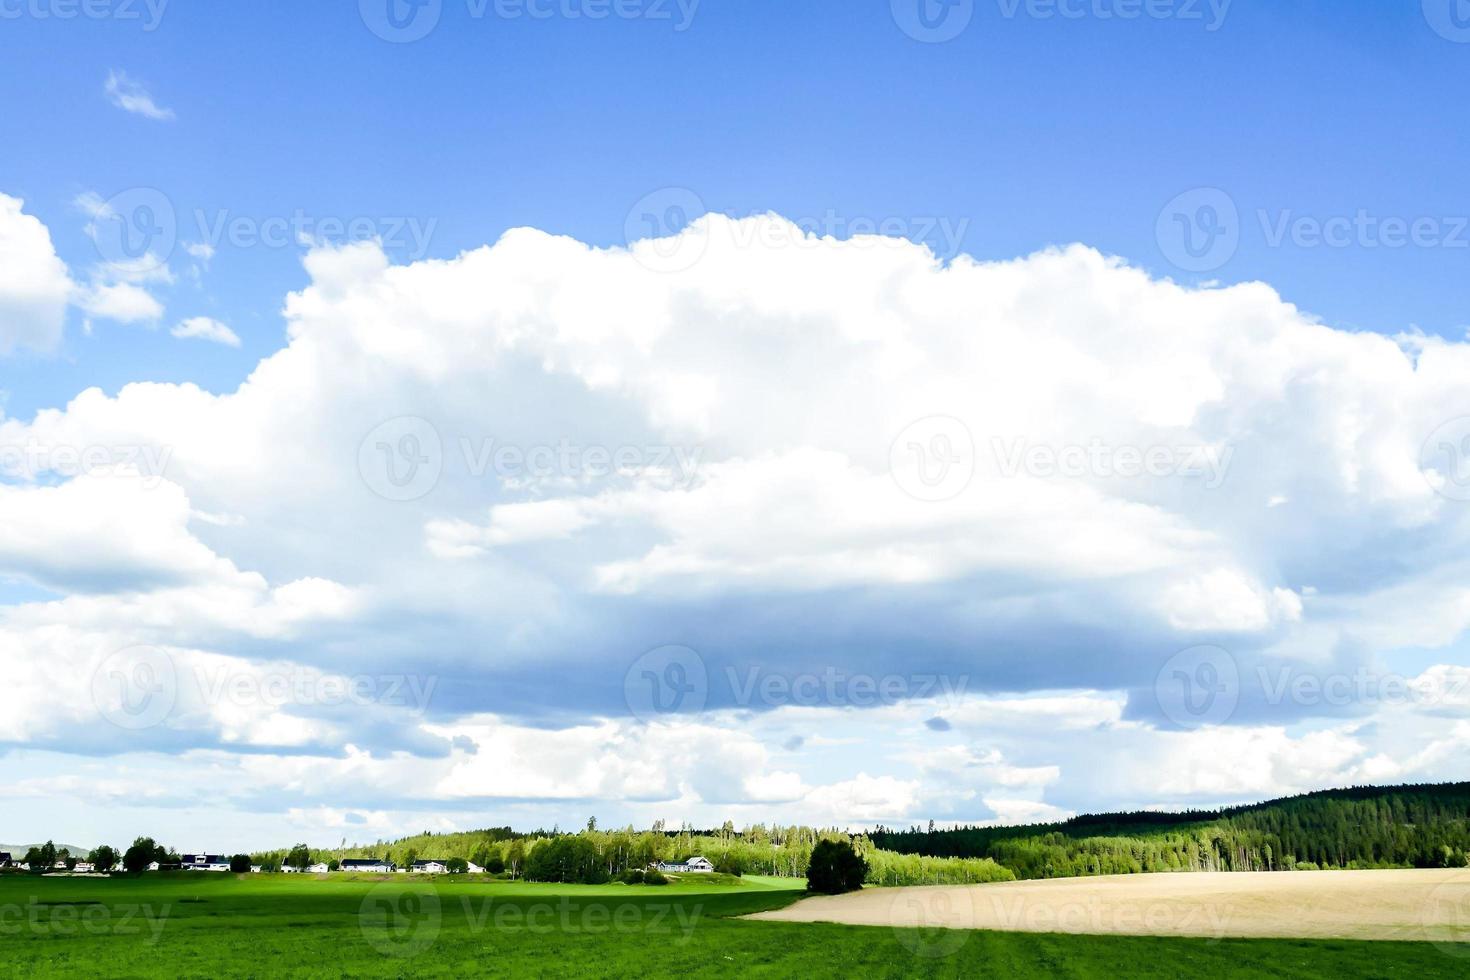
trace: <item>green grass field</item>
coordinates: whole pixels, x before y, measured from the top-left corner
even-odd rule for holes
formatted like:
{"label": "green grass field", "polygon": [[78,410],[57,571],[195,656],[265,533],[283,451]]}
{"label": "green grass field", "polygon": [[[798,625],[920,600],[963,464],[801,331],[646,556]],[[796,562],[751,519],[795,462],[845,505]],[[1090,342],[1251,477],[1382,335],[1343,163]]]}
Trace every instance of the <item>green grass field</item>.
{"label": "green grass field", "polygon": [[489,976],[546,977],[1107,977],[1320,977],[1324,978],[1465,976],[1470,964],[1428,944],[1241,940],[1222,941],[906,930],[744,921],[734,916],[784,905],[800,897],[799,883],[761,878],[682,881],[668,886],[565,886],[454,878],[246,875],[185,874],[113,879],[0,877],[0,973],[6,976],[269,977]]}

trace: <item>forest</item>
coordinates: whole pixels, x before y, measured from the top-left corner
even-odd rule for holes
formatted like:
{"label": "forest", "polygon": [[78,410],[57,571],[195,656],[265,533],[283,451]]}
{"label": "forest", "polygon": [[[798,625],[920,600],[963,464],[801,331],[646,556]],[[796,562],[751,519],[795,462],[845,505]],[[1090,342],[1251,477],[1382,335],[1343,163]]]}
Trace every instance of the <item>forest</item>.
{"label": "forest", "polygon": [[1443,785],[1374,787],[1332,790],[1215,811],[1113,813],[1082,816],[1057,824],[1003,827],[975,826],[898,830],[877,829],[868,836],[876,847],[901,853],[970,858],[989,857],[1022,879],[1187,870],[1248,871],[1424,867],[1465,867],[1470,849],[1470,782]]}
{"label": "forest", "polygon": [[460,858],[484,868],[489,873],[531,880],[603,883],[660,861],[682,862],[698,854],[710,859],[718,872],[734,875],[754,874],[800,878],[806,875],[812,849],[822,839],[851,840],[868,864],[868,882],[887,885],[977,883],[1012,880],[1016,876],[988,858],[902,854],[877,848],[866,836],[807,827],[754,825],[738,832],[730,822],[717,830],[669,829],[660,821],[644,832],[628,827],[601,831],[593,819],[585,829],[567,833],[555,828],[520,834],[505,827],[458,833],[425,833],[395,841],[318,850],[299,845],[295,848],[252,855],[264,867],[278,867],[294,859],[301,864],[367,857],[391,861],[401,867],[419,860]]}
{"label": "forest", "polygon": [[506,826],[459,833],[426,833],[394,841],[317,850],[301,846],[252,856],[266,867],[370,857],[406,866],[419,859],[461,859],[508,878],[599,883],[657,863],[704,855],[723,873],[804,877],[813,846],[822,839],[851,840],[868,865],[869,884],[896,885],[977,883],[1023,879],[1179,871],[1265,871],[1468,866],[1470,851],[1470,782],[1427,786],[1367,787],[1326,791],[1214,811],[1104,813],[1044,825],[885,829],[851,835],[844,830],[758,824],[738,830],[728,821],[719,829],[669,828],[661,820],[647,830],[599,828],[595,819],[577,831],[547,830],[519,833]]}

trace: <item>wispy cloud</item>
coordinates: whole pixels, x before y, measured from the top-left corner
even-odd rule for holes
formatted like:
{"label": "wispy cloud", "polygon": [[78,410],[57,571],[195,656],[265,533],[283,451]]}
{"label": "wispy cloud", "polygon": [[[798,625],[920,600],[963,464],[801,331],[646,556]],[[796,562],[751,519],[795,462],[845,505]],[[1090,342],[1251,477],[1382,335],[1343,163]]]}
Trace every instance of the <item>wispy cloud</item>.
{"label": "wispy cloud", "polygon": [[239,337],[225,324],[213,319],[201,316],[185,320],[172,329],[171,336],[181,339],[201,339],[233,347],[239,347],[241,343]]}
{"label": "wispy cloud", "polygon": [[105,91],[110,102],[115,106],[128,112],[144,116],[150,119],[161,121],[171,121],[176,117],[173,110],[159,106],[143,84],[118,71],[110,71],[105,86]]}

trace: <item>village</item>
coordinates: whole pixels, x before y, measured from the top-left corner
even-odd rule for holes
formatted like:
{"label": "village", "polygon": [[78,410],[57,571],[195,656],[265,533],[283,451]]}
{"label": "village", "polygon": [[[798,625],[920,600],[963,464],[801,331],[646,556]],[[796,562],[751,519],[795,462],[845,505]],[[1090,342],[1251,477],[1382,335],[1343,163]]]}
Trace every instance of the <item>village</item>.
{"label": "village", "polygon": [[[335,873],[439,875],[446,874],[487,874],[485,868],[473,862],[457,858],[444,859],[419,859],[403,867],[385,859],[349,859],[314,862],[300,867],[283,864],[278,871],[284,874],[322,874]],[[73,858],[64,849],[49,866],[35,861],[16,861],[11,852],[0,851],[0,872],[23,872],[70,876],[105,875],[115,869],[111,865],[101,868],[92,861]],[[145,869],[150,872],[184,871],[214,873],[246,873],[239,859],[221,854],[198,853],[181,855],[178,863],[153,861]],[[715,870],[713,863],[703,856],[694,856],[683,862],[651,862],[649,868],[663,873],[682,874],[712,874]],[[259,864],[249,863],[248,873],[268,873],[268,869]]]}

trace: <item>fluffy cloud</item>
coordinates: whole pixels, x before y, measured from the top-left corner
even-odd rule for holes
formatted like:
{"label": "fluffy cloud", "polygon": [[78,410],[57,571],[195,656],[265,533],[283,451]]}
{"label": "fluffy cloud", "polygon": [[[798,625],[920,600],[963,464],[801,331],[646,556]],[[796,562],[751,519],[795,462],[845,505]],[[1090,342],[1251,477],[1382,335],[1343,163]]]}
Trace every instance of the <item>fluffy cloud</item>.
{"label": "fluffy cloud", "polygon": [[105,94],[112,105],[124,111],[157,121],[172,121],[175,117],[173,110],[159,106],[143,84],[120,71],[110,71],[104,86]]}
{"label": "fluffy cloud", "polygon": [[48,352],[59,342],[72,285],[66,266],[55,253],[48,229],[39,220],[23,212],[22,200],[0,194],[0,355],[21,347]]}
{"label": "fluffy cloud", "polygon": [[239,347],[241,343],[239,338],[229,326],[211,318],[201,316],[185,320],[172,329],[171,335],[180,339],[198,339],[233,347]]}
{"label": "fluffy cloud", "polygon": [[[201,771],[223,767],[239,804],[331,824],[345,813],[449,812],[492,798],[538,822],[602,799],[626,816],[738,814],[856,822],[1053,816],[1085,807],[1213,802],[1390,773],[1431,777],[1452,771],[1457,733],[1435,712],[1357,704],[1272,704],[1259,683],[1242,683],[1236,712],[1194,732],[1161,715],[1153,686],[1174,651],[1220,643],[1244,680],[1278,664],[1455,663],[1470,615],[1462,574],[1470,511],[1424,456],[1433,434],[1469,412],[1470,344],[1339,331],[1305,316],[1262,283],[1199,290],[1160,280],[1080,245],[1003,262],[941,261],[909,242],[812,240],[773,215],[736,222],[711,215],[674,240],[606,250],[526,229],[454,259],[393,266],[375,244],[313,249],[305,259],[311,284],[285,301],[288,341],[233,392],[162,383],[81,392],[67,406],[0,423],[0,446],[168,447],[167,480],[152,486],[64,473],[42,452],[0,503],[41,530],[0,534],[2,571],[61,596],[13,603],[0,621],[8,670],[48,690],[10,730],[12,744],[78,748],[90,665],[141,642],[245,673],[290,663],[328,675],[434,677],[437,694],[424,712],[300,704],[192,708],[155,731],[100,739],[111,752],[183,750]],[[690,647],[706,713],[635,721],[638,655],[669,643]],[[1388,763],[1417,729],[1437,750],[1396,768]],[[43,677],[34,661],[53,655],[71,671]],[[896,678],[898,696],[861,699]],[[964,680],[947,695],[924,680]]]}
{"label": "fluffy cloud", "polygon": [[76,298],[77,304],[89,315],[126,324],[155,322],[163,315],[163,306],[143,288],[128,282],[109,283],[94,284],[79,291]]}

